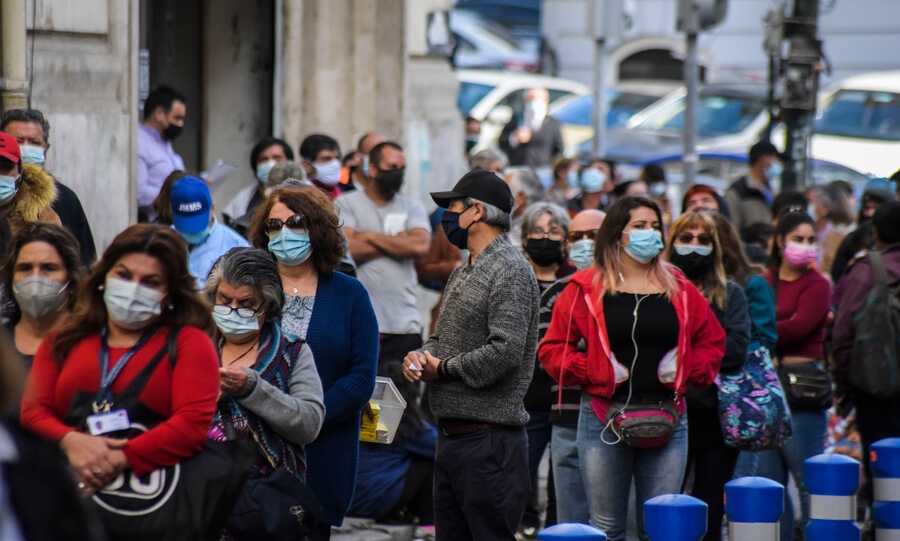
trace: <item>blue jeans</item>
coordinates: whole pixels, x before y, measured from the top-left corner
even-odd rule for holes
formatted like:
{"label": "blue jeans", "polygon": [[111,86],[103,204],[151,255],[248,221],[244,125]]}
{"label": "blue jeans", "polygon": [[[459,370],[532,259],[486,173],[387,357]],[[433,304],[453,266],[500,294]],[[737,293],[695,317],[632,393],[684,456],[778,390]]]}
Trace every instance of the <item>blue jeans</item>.
{"label": "blue jeans", "polygon": [[[687,430],[687,415],[683,416],[673,438],[666,444],[655,448],[643,449],[632,448],[622,442],[609,445],[600,440],[604,427],[590,406],[591,396],[583,393],[577,435],[578,454],[581,464],[584,484],[586,488],[590,513],[590,523],[605,533],[610,541],[621,541],[625,540],[628,511],[629,492],[633,478],[635,487],[638,534],[641,541],[650,541],[643,528],[643,502],[656,496],[679,493],[682,485],[688,449]],[[610,428],[602,437],[607,441],[615,441],[615,435]]]}
{"label": "blue jeans", "polygon": [[757,475],[774,480],[785,486],[785,509],[781,519],[781,540],[793,540],[794,520],[794,506],[787,488],[789,474],[793,477],[799,491],[801,512],[799,527],[804,528],[809,519],[809,492],[804,482],[804,461],[808,458],[823,453],[827,422],[825,411],[816,411],[791,409],[792,436],[786,440],[781,449],[757,452],[758,460]]}
{"label": "blue jeans", "polygon": [[589,523],[590,515],[583,479],[578,457],[577,438],[577,427],[553,425],[551,441],[551,464],[555,487],[558,523]]}

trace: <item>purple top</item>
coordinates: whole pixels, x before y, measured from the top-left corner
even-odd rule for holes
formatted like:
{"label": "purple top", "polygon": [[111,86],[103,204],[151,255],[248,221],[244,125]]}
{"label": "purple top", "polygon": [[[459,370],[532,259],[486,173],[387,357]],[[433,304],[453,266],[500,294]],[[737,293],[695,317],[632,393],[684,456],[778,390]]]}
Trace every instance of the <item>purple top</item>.
{"label": "purple top", "polygon": [[138,206],[146,207],[151,205],[159,193],[160,189],[166,178],[173,170],[184,169],[183,159],[174,150],[170,142],[164,140],[156,130],[140,123],[138,131]]}

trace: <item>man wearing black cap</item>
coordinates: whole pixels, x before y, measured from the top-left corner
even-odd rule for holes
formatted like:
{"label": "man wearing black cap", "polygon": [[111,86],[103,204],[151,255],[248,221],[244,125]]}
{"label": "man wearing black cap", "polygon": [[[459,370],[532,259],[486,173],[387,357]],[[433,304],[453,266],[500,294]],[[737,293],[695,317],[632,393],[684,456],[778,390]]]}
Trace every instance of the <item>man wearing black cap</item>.
{"label": "man wearing black cap", "polygon": [[513,199],[507,183],[489,171],[475,170],[462,177],[452,191],[431,193],[434,202],[447,209],[442,218],[442,226],[450,242],[469,251],[469,258],[450,275],[436,329],[421,350],[410,352],[404,360],[404,374],[409,381],[429,381],[429,402],[439,428],[435,462],[434,495],[436,536],[446,540],[513,540],[531,492],[528,467],[525,425],[529,418],[522,402],[532,376],[537,342],[539,292],[534,273],[521,252],[512,245],[508,236]]}
{"label": "man wearing black cap", "polygon": [[780,180],[783,170],[782,165],[782,155],[770,141],[760,141],[751,147],[749,153],[749,169],[747,174],[736,181],[729,187],[725,194],[725,198],[731,215],[732,222],[739,230],[756,223],[772,223],[771,207],[773,198],[773,194],[770,183],[776,180]]}

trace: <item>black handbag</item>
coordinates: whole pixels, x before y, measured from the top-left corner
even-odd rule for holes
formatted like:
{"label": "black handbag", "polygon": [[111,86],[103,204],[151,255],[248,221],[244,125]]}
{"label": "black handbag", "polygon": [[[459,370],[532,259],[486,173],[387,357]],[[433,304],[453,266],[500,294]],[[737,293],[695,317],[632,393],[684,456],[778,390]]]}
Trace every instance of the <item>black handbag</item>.
{"label": "black handbag", "polygon": [[[305,539],[322,514],[321,505],[309,487],[295,475],[284,468],[277,467],[267,475],[249,478],[246,482],[229,517],[224,526],[232,538],[239,541],[243,540],[286,539],[301,541]],[[236,437],[230,410],[226,405],[220,405],[220,414],[226,438],[233,441]]]}
{"label": "black handbag", "polygon": [[819,411],[829,408],[832,404],[832,380],[830,375],[817,361],[798,364],[788,365],[779,365],[778,370],[779,377],[788,403],[792,408]]}
{"label": "black handbag", "polygon": [[[91,496],[87,503],[100,517],[110,541],[158,541],[162,539],[177,541],[196,541],[216,538],[240,493],[257,453],[255,444],[247,442],[206,442],[200,453],[175,465],[157,469],[145,476],[139,477],[127,469],[112,483]],[[163,356],[168,352],[171,365],[175,365],[178,328],[172,328],[166,344],[132,381],[125,391],[113,397],[114,408],[128,411],[131,430],[106,434],[110,437],[133,437],[164,420],[139,402],[138,397]],[[93,413],[94,393],[78,392],[74,397],[65,418],[66,425],[85,428],[87,417]]]}

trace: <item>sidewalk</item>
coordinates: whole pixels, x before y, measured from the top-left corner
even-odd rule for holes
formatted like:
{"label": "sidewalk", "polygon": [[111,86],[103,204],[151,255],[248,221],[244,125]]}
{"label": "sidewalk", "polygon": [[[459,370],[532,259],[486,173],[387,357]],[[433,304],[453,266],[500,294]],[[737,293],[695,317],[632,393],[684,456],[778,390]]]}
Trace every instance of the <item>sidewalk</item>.
{"label": "sidewalk", "polygon": [[332,528],[331,541],[434,541],[433,533],[411,525],[397,525],[379,524],[370,519],[347,517],[340,528]]}

